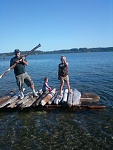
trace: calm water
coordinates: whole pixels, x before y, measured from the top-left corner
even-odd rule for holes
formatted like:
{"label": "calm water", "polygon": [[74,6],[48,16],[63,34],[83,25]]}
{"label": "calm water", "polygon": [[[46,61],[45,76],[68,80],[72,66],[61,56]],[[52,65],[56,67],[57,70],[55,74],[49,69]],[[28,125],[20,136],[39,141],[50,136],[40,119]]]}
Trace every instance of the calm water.
{"label": "calm water", "polygon": [[[33,110],[28,112],[0,112],[0,149],[7,150],[13,149],[20,150],[24,149],[29,150],[33,149],[34,150],[72,150],[78,149],[82,150],[102,150],[106,149],[111,150],[113,145],[113,52],[99,52],[95,53],[87,53],[69,54],[65,54],[69,63],[69,70],[70,82],[71,88],[77,88],[81,92],[90,92],[98,94],[101,98],[99,103],[108,107],[104,110],[81,110],[76,112],[62,111],[55,110],[50,112],[42,111],[37,111]],[[27,59],[30,65],[25,68],[34,81],[36,90],[42,89],[43,79],[44,77],[48,76],[49,80],[49,85],[53,88],[59,88],[59,82],[57,78],[57,73],[58,65],[60,62],[60,58],[61,54],[51,54],[46,55],[28,56]],[[12,70],[1,79],[0,80],[0,96],[4,95],[9,91],[15,88],[18,89],[16,84],[14,75]],[[5,70],[9,68],[9,64],[10,56],[5,59],[0,61],[0,74],[2,74]],[[31,90],[25,86],[27,92]]]}

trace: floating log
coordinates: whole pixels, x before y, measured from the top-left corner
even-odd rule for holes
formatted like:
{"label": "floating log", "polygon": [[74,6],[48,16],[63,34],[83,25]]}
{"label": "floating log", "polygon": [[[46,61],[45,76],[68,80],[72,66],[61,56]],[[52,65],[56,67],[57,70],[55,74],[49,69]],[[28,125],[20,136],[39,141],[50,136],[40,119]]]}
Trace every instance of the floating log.
{"label": "floating log", "polygon": [[68,99],[67,103],[70,108],[72,105],[73,92],[72,88],[71,90],[70,88],[71,93],[69,93]]}
{"label": "floating log", "polygon": [[81,93],[76,89],[74,89],[73,92],[72,104],[73,106],[80,105],[81,101],[80,103]]}
{"label": "floating log", "polygon": [[50,106],[53,102],[54,104],[54,101],[59,93],[57,91],[48,103]]}
{"label": "floating log", "polygon": [[53,89],[43,100],[42,98],[41,105],[43,106],[48,102],[49,102],[54,95],[55,95],[56,91],[56,89]]}
{"label": "floating log", "polygon": [[62,100],[64,95],[64,91],[63,89],[61,93],[62,95],[63,96],[58,95],[60,94],[58,91],[58,93],[54,100],[54,104],[58,105]]}
{"label": "floating log", "polygon": [[63,102],[67,102],[68,93],[68,89],[65,89],[64,94],[62,101]]}
{"label": "floating log", "polygon": [[34,104],[34,107],[39,105],[40,103],[43,99],[44,98],[46,97],[49,92],[47,89],[43,94],[42,92],[42,94],[39,98]]}

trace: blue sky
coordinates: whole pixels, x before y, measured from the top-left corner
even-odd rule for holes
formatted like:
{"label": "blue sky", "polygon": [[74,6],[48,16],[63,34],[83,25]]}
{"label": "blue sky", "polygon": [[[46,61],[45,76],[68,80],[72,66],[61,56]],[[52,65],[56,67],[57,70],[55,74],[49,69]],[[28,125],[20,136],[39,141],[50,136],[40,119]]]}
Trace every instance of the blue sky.
{"label": "blue sky", "polygon": [[11,52],[17,48],[23,51],[26,50],[30,50],[41,42],[42,47],[38,50],[46,51],[66,49],[88,47],[86,48],[97,47],[109,47],[113,46],[113,0],[0,0],[0,53],[5,52]]}

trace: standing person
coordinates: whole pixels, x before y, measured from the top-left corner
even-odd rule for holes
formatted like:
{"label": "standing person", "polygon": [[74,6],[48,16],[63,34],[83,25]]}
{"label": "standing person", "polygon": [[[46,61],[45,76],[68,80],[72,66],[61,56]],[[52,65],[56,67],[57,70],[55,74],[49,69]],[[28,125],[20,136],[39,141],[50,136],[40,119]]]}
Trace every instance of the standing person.
{"label": "standing person", "polygon": [[51,88],[50,86],[49,88],[48,81],[48,77],[45,77],[44,79],[44,83],[42,89],[42,90],[44,93],[47,89],[50,93],[52,89]]}
{"label": "standing person", "polygon": [[33,96],[37,96],[37,93],[35,91],[34,84],[32,80],[28,74],[27,73],[25,69],[25,66],[28,66],[28,62],[26,60],[24,56],[23,58],[20,54],[20,50],[19,49],[15,49],[14,53],[15,55],[15,57],[11,58],[10,63],[10,67],[14,64],[16,63],[16,66],[14,68],[14,72],[17,84],[19,88],[20,94],[20,99],[23,99],[24,97],[23,90],[23,86],[24,82],[25,82],[27,86],[31,88],[33,92]]}
{"label": "standing person", "polygon": [[66,57],[62,56],[61,57],[61,62],[58,67],[58,78],[60,81],[60,87],[59,92],[60,90],[60,96],[62,96],[62,89],[64,85],[65,82],[66,84],[68,89],[68,93],[69,91],[71,94],[69,81],[68,70],[68,62],[66,62]]}

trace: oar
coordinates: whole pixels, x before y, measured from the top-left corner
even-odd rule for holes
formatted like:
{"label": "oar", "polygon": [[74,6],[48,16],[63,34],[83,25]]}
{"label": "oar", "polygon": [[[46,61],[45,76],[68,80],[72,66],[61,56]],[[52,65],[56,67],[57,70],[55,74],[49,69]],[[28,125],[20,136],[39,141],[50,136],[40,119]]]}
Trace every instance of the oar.
{"label": "oar", "polygon": [[[0,79],[7,73],[16,66],[17,63],[14,64],[9,68],[1,75],[0,74]],[[37,48],[41,47],[41,44],[39,44],[31,50],[26,54],[23,56],[26,57],[36,50]]]}

